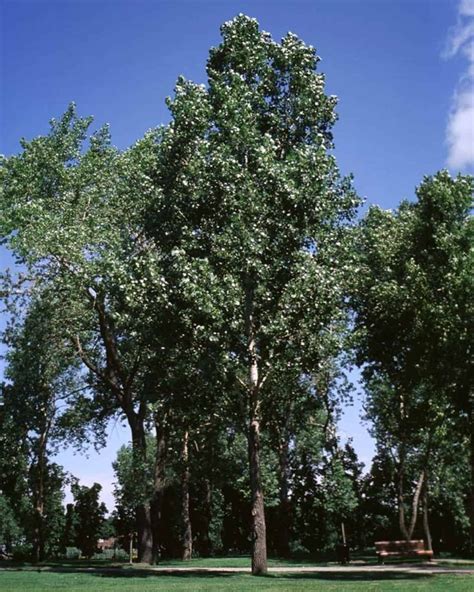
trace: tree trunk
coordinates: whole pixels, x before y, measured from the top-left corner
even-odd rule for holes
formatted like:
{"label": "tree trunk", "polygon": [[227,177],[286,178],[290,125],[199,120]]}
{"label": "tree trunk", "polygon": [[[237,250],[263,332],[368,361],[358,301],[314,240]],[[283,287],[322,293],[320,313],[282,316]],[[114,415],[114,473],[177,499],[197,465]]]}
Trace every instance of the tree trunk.
{"label": "tree trunk", "polygon": [[[122,364],[117,338],[113,329],[113,325],[107,312],[103,293],[99,298],[88,286],[85,290],[87,298],[96,310],[99,330],[106,355],[106,362],[105,367],[101,368],[94,364],[82,347],[79,337],[76,335],[73,341],[77,353],[84,364],[110,391],[115,397],[118,405],[126,415],[132,433],[132,449],[134,461],[135,483],[144,483],[143,469],[146,458],[146,445],[144,425],[146,414],[146,404],[144,400],[140,400],[138,413],[133,406],[136,402],[133,393],[133,382],[139,368],[138,361],[136,367],[127,373]],[[153,541],[151,519],[150,504],[145,501],[137,504],[135,509],[138,545],[138,561],[146,563],[153,563]]]}
{"label": "tree trunk", "polygon": [[291,507],[289,500],[288,467],[288,463],[289,445],[288,438],[284,438],[281,442],[279,448],[279,521],[278,544],[278,552],[281,557],[288,557],[290,553],[289,543],[290,539]]}
{"label": "tree trunk", "polygon": [[265,520],[263,492],[261,484],[260,465],[260,421],[255,417],[250,420],[248,439],[251,494],[252,540],[253,545],[252,554],[252,575],[264,575],[267,571],[266,525]]}
{"label": "tree trunk", "polygon": [[[43,523],[44,519],[44,504],[42,491],[42,484],[37,484],[36,488],[34,506],[34,516],[33,539],[33,562],[36,563],[44,559],[44,527]],[[37,473],[36,478],[42,480],[43,478],[41,470],[37,467],[35,472]]]}
{"label": "tree trunk", "polygon": [[[136,516],[138,551],[138,561],[141,563],[147,563],[151,564],[153,560],[153,541],[151,519],[150,504],[144,501],[136,505]],[[134,477],[137,483],[144,483],[145,476],[143,473],[144,462],[146,458],[146,443],[144,425],[143,420],[138,413],[133,412],[133,414],[129,414],[128,417],[132,433],[132,449],[134,460]]]}
{"label": "tree trunk", "polygon": [[210,479],[205,478],[204,481],[204,516],[203,514],[204,522],[204,526],[202,538],[202,552],[204,556],[210,556],[211,552],[210,527],[212,516],[212,488]]}
{"label": "tree trunk", "polygon": [[398,501],[399,527],[402,535],[407,541],[411,540],[414,532],[418,516],[418,511],[421,493],[425,477],[425,468],[420,473],[413,496],[411,507],[411,517],[409,526],[407,526],[407,520],[405,512],[405,503],[404,482],[405,478],[404,471],[404,458],[400,462],[398,473]]}
{"label": "tree trunk", "polygon": [[402,453],[398,470],[398,508],[399,526],[402,536],[407,540],[409,540],[409,536],[408,531],[406,524],[405,510],[404,489],[404,459]]}
{"label": "tree trunk", "polygon": [[259,383],[257,349],[256,345],[253,312],[253,291],[249,288],[246,293],[246,325],[248,341],[247,351],[248,355],[248,390],[250,407],[248,437],[249,470],[250,474],[251,502],[252,564],[252,575],[263,575],[267,573],[266,528],[263,493],[261,481],[260,454]]}
{"label": "tree trunk", "polygon": [[425,470],[423,469],[420,474],[415,490],[412,502],[412,509],[410,525],[408,532],[408,540],[412,539],[416,524],[418,516],[418,511],[421,493],[424,481],[425,475]]}
{"label": "tree trunk", "polygon": [[47,444],[50,421],[48,421],[39,437],[38,444],[37,466],[33,466],[34,490],[34,521],[33,544],[33,559],[35,563],[44,560],[45,551],[44,520],[44,482],[46,446]]}
{"label": "tree trunk", "polygon": [[163,421],[155,416],[156,444],[156,454],[154,468],[154,488],[152,506],[153,548],[153,562],[158,562],[161,556],[162,505],[166,481],[165,471],[166,467],[166,456],[167,438],[166,417]]}
{"label": "tree trunk", "polygon": [[427,549],[431,551],[433,550],[431,533],[429,523],[428,492],[428,481],[426,477],[423,490],[423,526],[426,542]]}
{"label": "tree trunk", "polygon": [[190,560],[192,556],[192,528],[190,516],[190,508],[189,483],[190,479],[189,462],[189,431],[185,429],[182,445],[182,473],[181,482],[182,500],[181,498],[182,506],[182,560],[185,561]]}
{"label": "tree trunk", "polygon": [[410,525],[407,528],[404,501],[404,477],[403,473],[399,475],[398,497],[399,517],[399,525],[402,536],[408,541],[412,539],[418,516],[418,512],[420,497],[425,475],[424,469],[420,474],[413,497],[412,504]]}
{"label": "tree trunk", "polygon": [[136,511],[137,535],[138,547],[138,561],[141,563],[146,563],[151,564],[153,559],[153,553],[151,520],[150,505],[147,503],[137,504]]}

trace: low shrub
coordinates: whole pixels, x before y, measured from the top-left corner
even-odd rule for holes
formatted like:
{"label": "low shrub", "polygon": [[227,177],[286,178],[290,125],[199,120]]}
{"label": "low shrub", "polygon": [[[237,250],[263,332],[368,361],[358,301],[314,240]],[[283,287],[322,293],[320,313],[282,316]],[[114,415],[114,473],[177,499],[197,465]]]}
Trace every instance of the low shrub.
{"label": "low shrub", "polygon": [[33,551],[33,545],[26,543],[14,545],[12,553],[12,557],[14,561],[19,562],[28,561],[32,559]]}
{"label": "low shrub", "polygon": [[101,552],[95,553],[91,559],[98,560],[104,560],[125,561],[129,561],[129,554],[124,550],[120,548],[115,549],[106,549]]}
{"label": "low shrub", "polygon": [[64,558],[69,560],[73,560],[78,559],[81,557],[81,551],[79,548],[75,547],[66,547],[66,551],[64,555]]}

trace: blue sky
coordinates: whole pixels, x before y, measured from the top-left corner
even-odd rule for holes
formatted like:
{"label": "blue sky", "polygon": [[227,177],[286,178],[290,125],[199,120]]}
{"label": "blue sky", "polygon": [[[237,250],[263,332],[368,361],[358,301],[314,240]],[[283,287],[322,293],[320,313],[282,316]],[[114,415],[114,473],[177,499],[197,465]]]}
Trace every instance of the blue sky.
{"label": "blue sky", "polygon": [[[327,75],[327,93],[339,95],[339,121],[335,129],[335,154],[343,173],[353,172],[357,191],[371,203],[394,208],[402,198],[411,198],[422,177],[448,165],[452,171],[474,172],[473,137],[473,93],[474,62],[472,39],[474,4],[472,0],[305,0],[239,2],[232,0],[119,1],[68,0],[56,1],[0,0],[0,73],[1,93],[0,116],[0,153],[8,155],[19,151],[19,137],[29,138],[47,132],[49,119],[62,113],[73,99],[82,115],[94,115],[97,124],[110,123],[114,144],[125,149],[148,129],[168,120],[164,99],[171,94],[179,73],[197,82],[205,82],[205,64],[209,47],[219,43],[219,25],[241,12],[257,17],[262,27],[278,39],[290,29],[316,48],[322,59],[319,69]],[[87,461],[66,451],[59,460],[86,481],[102,480],[108,489],[112,478],[109,464],[118,444],[127,438],[126,432],[116,427],[111,436],[111,446],[99,457],[94,454]],[[373,449],[364,426],[360,426],[357,407],[346,414],[341,426],[344,434],[353,435],[360,455],[367,462]],[[4,250],[0,254],[0,268],[10,263]]]}

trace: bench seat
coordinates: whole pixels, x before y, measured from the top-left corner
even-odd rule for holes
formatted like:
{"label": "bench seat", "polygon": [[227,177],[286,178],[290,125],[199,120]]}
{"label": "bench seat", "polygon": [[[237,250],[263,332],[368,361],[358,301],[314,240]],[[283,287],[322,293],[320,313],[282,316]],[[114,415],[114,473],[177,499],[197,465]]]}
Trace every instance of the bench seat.
{"label": "bench seat", "polygon": [[387,558],[417,558],[430,560],[433,556],[433,551],[425,549],[423,540],[416,540],[408,541],[404,540],[398,541],[381,541],[375,542],[376,552],[380,562]]}

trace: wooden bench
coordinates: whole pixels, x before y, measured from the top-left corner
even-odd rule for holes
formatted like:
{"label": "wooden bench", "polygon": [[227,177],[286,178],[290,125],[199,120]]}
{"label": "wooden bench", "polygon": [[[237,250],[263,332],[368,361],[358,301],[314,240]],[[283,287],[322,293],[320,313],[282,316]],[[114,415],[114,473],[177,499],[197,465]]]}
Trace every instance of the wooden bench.
{"label": "wooden bench", "polygon": [[424,542],[423,540],[413,540],[409,541],[405,540],[399,540],[395,541],[381,541],[375,542],[375,547],[379,562],[383,563],[386,558],[417,558],[431,560],[433,555],[433,551],[425,549]]}

